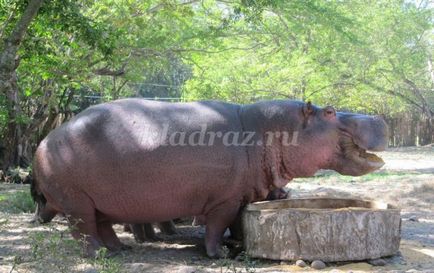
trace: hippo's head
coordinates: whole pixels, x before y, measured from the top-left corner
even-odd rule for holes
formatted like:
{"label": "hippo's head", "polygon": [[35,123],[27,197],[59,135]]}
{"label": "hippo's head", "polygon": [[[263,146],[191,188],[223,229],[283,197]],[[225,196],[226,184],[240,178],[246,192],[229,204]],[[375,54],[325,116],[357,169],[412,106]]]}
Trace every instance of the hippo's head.
{"label": "hippo's head", "polygon": [[332,107],[326,107],[324,110],[327,116],[331,114],[331,119],[335,119],[337,123],[336,125],[339,133],[339,142],[335,159],[329,167],[343,174],[356,176],[365,174],[376,170],[380,168],[384,165],[384,161],[376,155],[366,151],[384,151],[387,146],[388,140],[388,129],[384,120],[378,116],[371,116],[356,114],[338,112],[336,113]]}
{"label": "hippo's head", "polygon": [[331,169],[345,175],[359,176],[381,168],[384,164],[383,160],[369,151],[382,151],[387,147],[388,135],[387,126],[383,119],[377,116],[372,116],[340,112],[336,112],[334,108],[330,106],[320,108],[308,103],[291,104],[290,115],[296,118],[291,122],[297,125],[290,125],[291,129],[296,133],[293,137],[293,143],[282,148],[282,161],[285,170],[281,172],[293,177],[311,176],[317,169]]}

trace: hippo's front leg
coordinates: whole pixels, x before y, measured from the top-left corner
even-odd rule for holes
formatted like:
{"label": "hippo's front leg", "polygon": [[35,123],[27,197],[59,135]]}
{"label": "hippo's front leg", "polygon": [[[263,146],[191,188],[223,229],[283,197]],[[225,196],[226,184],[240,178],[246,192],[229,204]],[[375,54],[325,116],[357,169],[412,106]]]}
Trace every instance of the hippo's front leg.
{"label": "hippo's front leg", "polygon": [[224,258],[226,255],[223,250],[221,245],[223,237],[225,231],[235,219],[241,204],[225,203],[212,211],[206,215],[206,225],[205,244],[207,255],[211,258]]}
{"label": "hippo's front leg", "polygon": [[273,185],[277,188],[282,188],[288,183],[290,179],[286,179],[281,177],[280,176],[276,167],[274,166],[271,167],[271,172],[273,181]]}

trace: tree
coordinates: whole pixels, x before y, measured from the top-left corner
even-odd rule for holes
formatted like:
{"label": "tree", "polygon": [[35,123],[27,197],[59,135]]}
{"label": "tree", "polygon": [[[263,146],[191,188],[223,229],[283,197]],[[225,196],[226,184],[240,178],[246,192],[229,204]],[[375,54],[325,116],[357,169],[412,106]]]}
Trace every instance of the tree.
{"label": "tree", "polygon": [[413,107],[430,117],[433,109],[431,72],[429,62],[432,51],[433,10],[427,6],[397,0],[395,1],[377,1],[371,5],[358,1],[305,1],[301,3],[297,1],[247,1],[247,14],[253,14],[262,19],[253,25],[246,19],[239,19],[232,30],[245,35],[237,38],[229,37],[223,42],[229,47],[238,46],[238,50],[226,51],[197,57],[194,76],[185,86],[185,95],[187,99],[219,97],[223,99],[241,102],[246,102],[262,98],[284,97],[303,100],[309,99],[321,104],[334,104],[340,108],[379,114],[394,114]]}
{"label": "tree", "polygon": [[37,14],[44,0],[31,0],[28,4],[12,31],[3,41],[2,50],[0,57],[0,91],[7,99],[6,107],[9,121],[6,132],[4,134],[4,151],[2,164],[2,168],[5,169],[11,165],[19,164],[22,151],[22,146],[19,144],[22,133],[18,124],[17,120],[20,114],[20,110],[16,70],[19,64],[19,60],[17,57],[17,53],[26,32],[30,24]]}
{"label": "tree", "polygon": [[[1,156],[2,169],[17,165],[26,166],[31,162],[31,155],[35,145],[40,139],[38,133],[46,134],[55,124],[59,124],[59,111],[67,109],[75,90],[80,88],[79,79],[86,76],[82,69],[97,59],[103,59],[111,53],[112,45],[111,40],[103,37],[103,33],[110,34],[110,30],[82,14],[84,7],[80,2],[65,0],[61,1],[51,1],[42,5],[42,1],[10,1],[10,5],[2,4],[2,11],[1,15],[7,18],[2,28],[3,42],[0,47],[4,48],[1,59],[1,77],[0,86],[2,98],[2,108],[4,116],[1,133],[3,137],[3,152]],[[80,49],[75,51],[71,50],[72,46]],[[39,10],[39,17],[35,17]],[[18,15],[21,19],[15,20]]]}

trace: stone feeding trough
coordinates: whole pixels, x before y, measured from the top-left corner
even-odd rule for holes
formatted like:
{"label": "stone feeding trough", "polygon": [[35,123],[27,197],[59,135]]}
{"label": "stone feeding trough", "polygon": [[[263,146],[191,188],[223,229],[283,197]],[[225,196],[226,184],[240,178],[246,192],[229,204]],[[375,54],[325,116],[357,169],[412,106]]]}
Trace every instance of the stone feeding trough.
{"label": "stone feeding trough", "polygon": [[243,214],[243,230],[246,253],[252,257],[280,260],[320,260],[326,262],[367,260],[396,254],[399,248],[401,223],[400,209],[385,203],[353,199],[327,198],[298,198],[254,203],[247,206]]}

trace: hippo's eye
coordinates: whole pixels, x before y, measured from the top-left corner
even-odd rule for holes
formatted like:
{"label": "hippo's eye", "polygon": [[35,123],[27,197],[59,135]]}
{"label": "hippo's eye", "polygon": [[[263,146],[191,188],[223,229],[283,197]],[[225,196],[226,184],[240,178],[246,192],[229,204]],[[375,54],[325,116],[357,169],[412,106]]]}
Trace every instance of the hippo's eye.
{"label": "hippo's eye", "polygon": [[335,116],[336,114],[335,109],[333,107],[329,106],[327,106],[324,110],[325,116]]}

